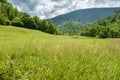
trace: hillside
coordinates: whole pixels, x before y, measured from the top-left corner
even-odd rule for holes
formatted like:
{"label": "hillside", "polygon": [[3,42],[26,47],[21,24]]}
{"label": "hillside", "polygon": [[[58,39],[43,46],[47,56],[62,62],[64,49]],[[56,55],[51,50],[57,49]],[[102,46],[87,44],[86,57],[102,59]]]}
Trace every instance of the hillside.
{"label": "hillside", "polygon": [[80,80],[84,80],[88,79],[93,80],[93,79],[98,80],[108,80],[110,79],[115,80],[119,80],[120,78],[120,70],[119,72],[120,66],[119,67],[120,62],[120,54],[119,56],[120,50],[120,39],[113,39],[115,40],[109,39],[97,39],[84,37],[76,36],[60,36],[52,35],[35,30],[32,30],[28,29],[9,26],[0,26],[0,80],[51,80],[74,80],[72,79]]}
{"label": "hillside", "polygon": [[77,21],[75,20],[82,21],[93,21],[93,22],[98,20],[101,19],[102,19],[112,14],[113,14],[114,10],[118,9],[116,8],[94,8],[90,9],[83,9],[75,11],[65,14],[58,16],[54,18],[50,19],[51,20],[56,24],[58,25],[64,22],[65,21],[73,20],[74,22],[74,20]]}
{"label": "hillside", "polygon": [[99,20],[95,23],[90,26],[89,26],[82,31],[81,30],[81,35],[93,37],[106,38],[120,38],[120,9],[117,9],[115,13],[104,19]]}
{"label": "hillside", "polygon": [[92,22],[88,21],[83,22],[85,21],[67,21],[57,26],[58,30],[62,32],[62,34],[67,35],[79,35],[80,30],[82,30],[87,27],[87,26],[92,24]]}
{"label": "hillside", "polygon": [[37,16],[33,16],[33,17],[26,13],[18,11],[16,7],[15,9],[12,5],[13,4],[11,4],[6,0],[0,0],[0,25],[10,25],[20,27],[32,29],[38,30],[48,33],[53,34],[57,34],[61,33],[57,30],[56,26],[50,21],[42,20],[40,20]]}

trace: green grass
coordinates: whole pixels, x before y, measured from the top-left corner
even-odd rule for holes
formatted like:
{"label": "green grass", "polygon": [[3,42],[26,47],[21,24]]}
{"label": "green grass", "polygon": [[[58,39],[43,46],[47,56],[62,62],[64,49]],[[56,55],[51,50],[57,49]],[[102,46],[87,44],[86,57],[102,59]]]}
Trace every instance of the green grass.
{"label": "green grass", "polygon": [[0,26],[0,80],[120,80],[120,39],[99,39],[83,37],[73,36],[59,36],[47,34],[39,31],[20,28],[8,26]]}

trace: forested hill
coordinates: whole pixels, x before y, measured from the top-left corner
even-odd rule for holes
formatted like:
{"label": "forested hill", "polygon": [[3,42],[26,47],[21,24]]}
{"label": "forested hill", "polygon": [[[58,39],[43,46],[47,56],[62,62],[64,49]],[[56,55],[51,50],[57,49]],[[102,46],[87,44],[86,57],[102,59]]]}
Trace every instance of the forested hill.
{"label": "forested hill", "polygon": [[74,21],[78,20],[79,21],[89,21],[87,20],[92,21],[96,21],[100,19],[102,19],[109,16],[115,12],[113,11],[119,8],[93,8],[91,9],[82,9],[75,11],[65,14],[58,16],[54,18],[50,19],[51,20],[56,24],[58,25],[64,22],[65,21],[71,20]]}
{"label": "forested hill", "polygon": [[65,22],[57,26],[57,28],[63,33],[61,34],[68,35],[79,35],[80,30],[82,30],[87,27],[87,26],[92,24],[92,22],[87,21],[83,22],[79,21],[65,21]]}
{"label": "forested hill", "polygon": [[26,28],[39,30],[45,32],[52,34],[59,34],[59,32],[56,28],[55,26],[51,21],[41,20],[36,16],[32,17],[28,14],[23,12],[19,12],[16,8],[12,8],[14,7],[6,0],[0,0],[0,25],[10,25],[22,27]]}
{"label": "forested hill", "polygon": [[104,19],[98,21],[94,24],[84,29],[81,33],[81,35],[86,36],[94,37],[105,38],[120,38],[120,9],[117,9],[114,14]]}

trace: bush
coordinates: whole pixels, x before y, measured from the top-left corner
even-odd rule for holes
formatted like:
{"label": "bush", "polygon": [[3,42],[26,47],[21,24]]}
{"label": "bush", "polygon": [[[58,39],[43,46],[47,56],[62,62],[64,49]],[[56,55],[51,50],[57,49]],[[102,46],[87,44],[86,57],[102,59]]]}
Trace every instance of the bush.
{"label": "bush", "polygon": [[12,25],[15,26],[23,26],[23,22],[19,19],[21,18],[14,18],[12,21]]}
{"label": "bush", "polygon": [[11,23],[9,19],[5,17],[0,16],[0,24],[3,25],[11,25]]}

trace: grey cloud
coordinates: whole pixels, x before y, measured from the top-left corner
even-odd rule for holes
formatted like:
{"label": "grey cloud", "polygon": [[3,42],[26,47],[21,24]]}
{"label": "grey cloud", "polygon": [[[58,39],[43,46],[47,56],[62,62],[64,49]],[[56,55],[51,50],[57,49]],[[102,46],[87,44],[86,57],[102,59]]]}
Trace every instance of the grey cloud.
{"label": "grey cloud", "polygon": [[50,1],[58,2],[62,2],[64,0],[52,0]]}
{"label": "grey cloud", "polygon": [[120,7],[120,0],[9,0],[9,2],[10,2],[21,11],[27,12],[28,13],[32,15],[32,16],[36,15],[40,17],[41,18],[50,18],[54,17],[58,15],[64,14],[78,9],[90,8],[94,8],[98,7],[96,8],[105,7]]}

